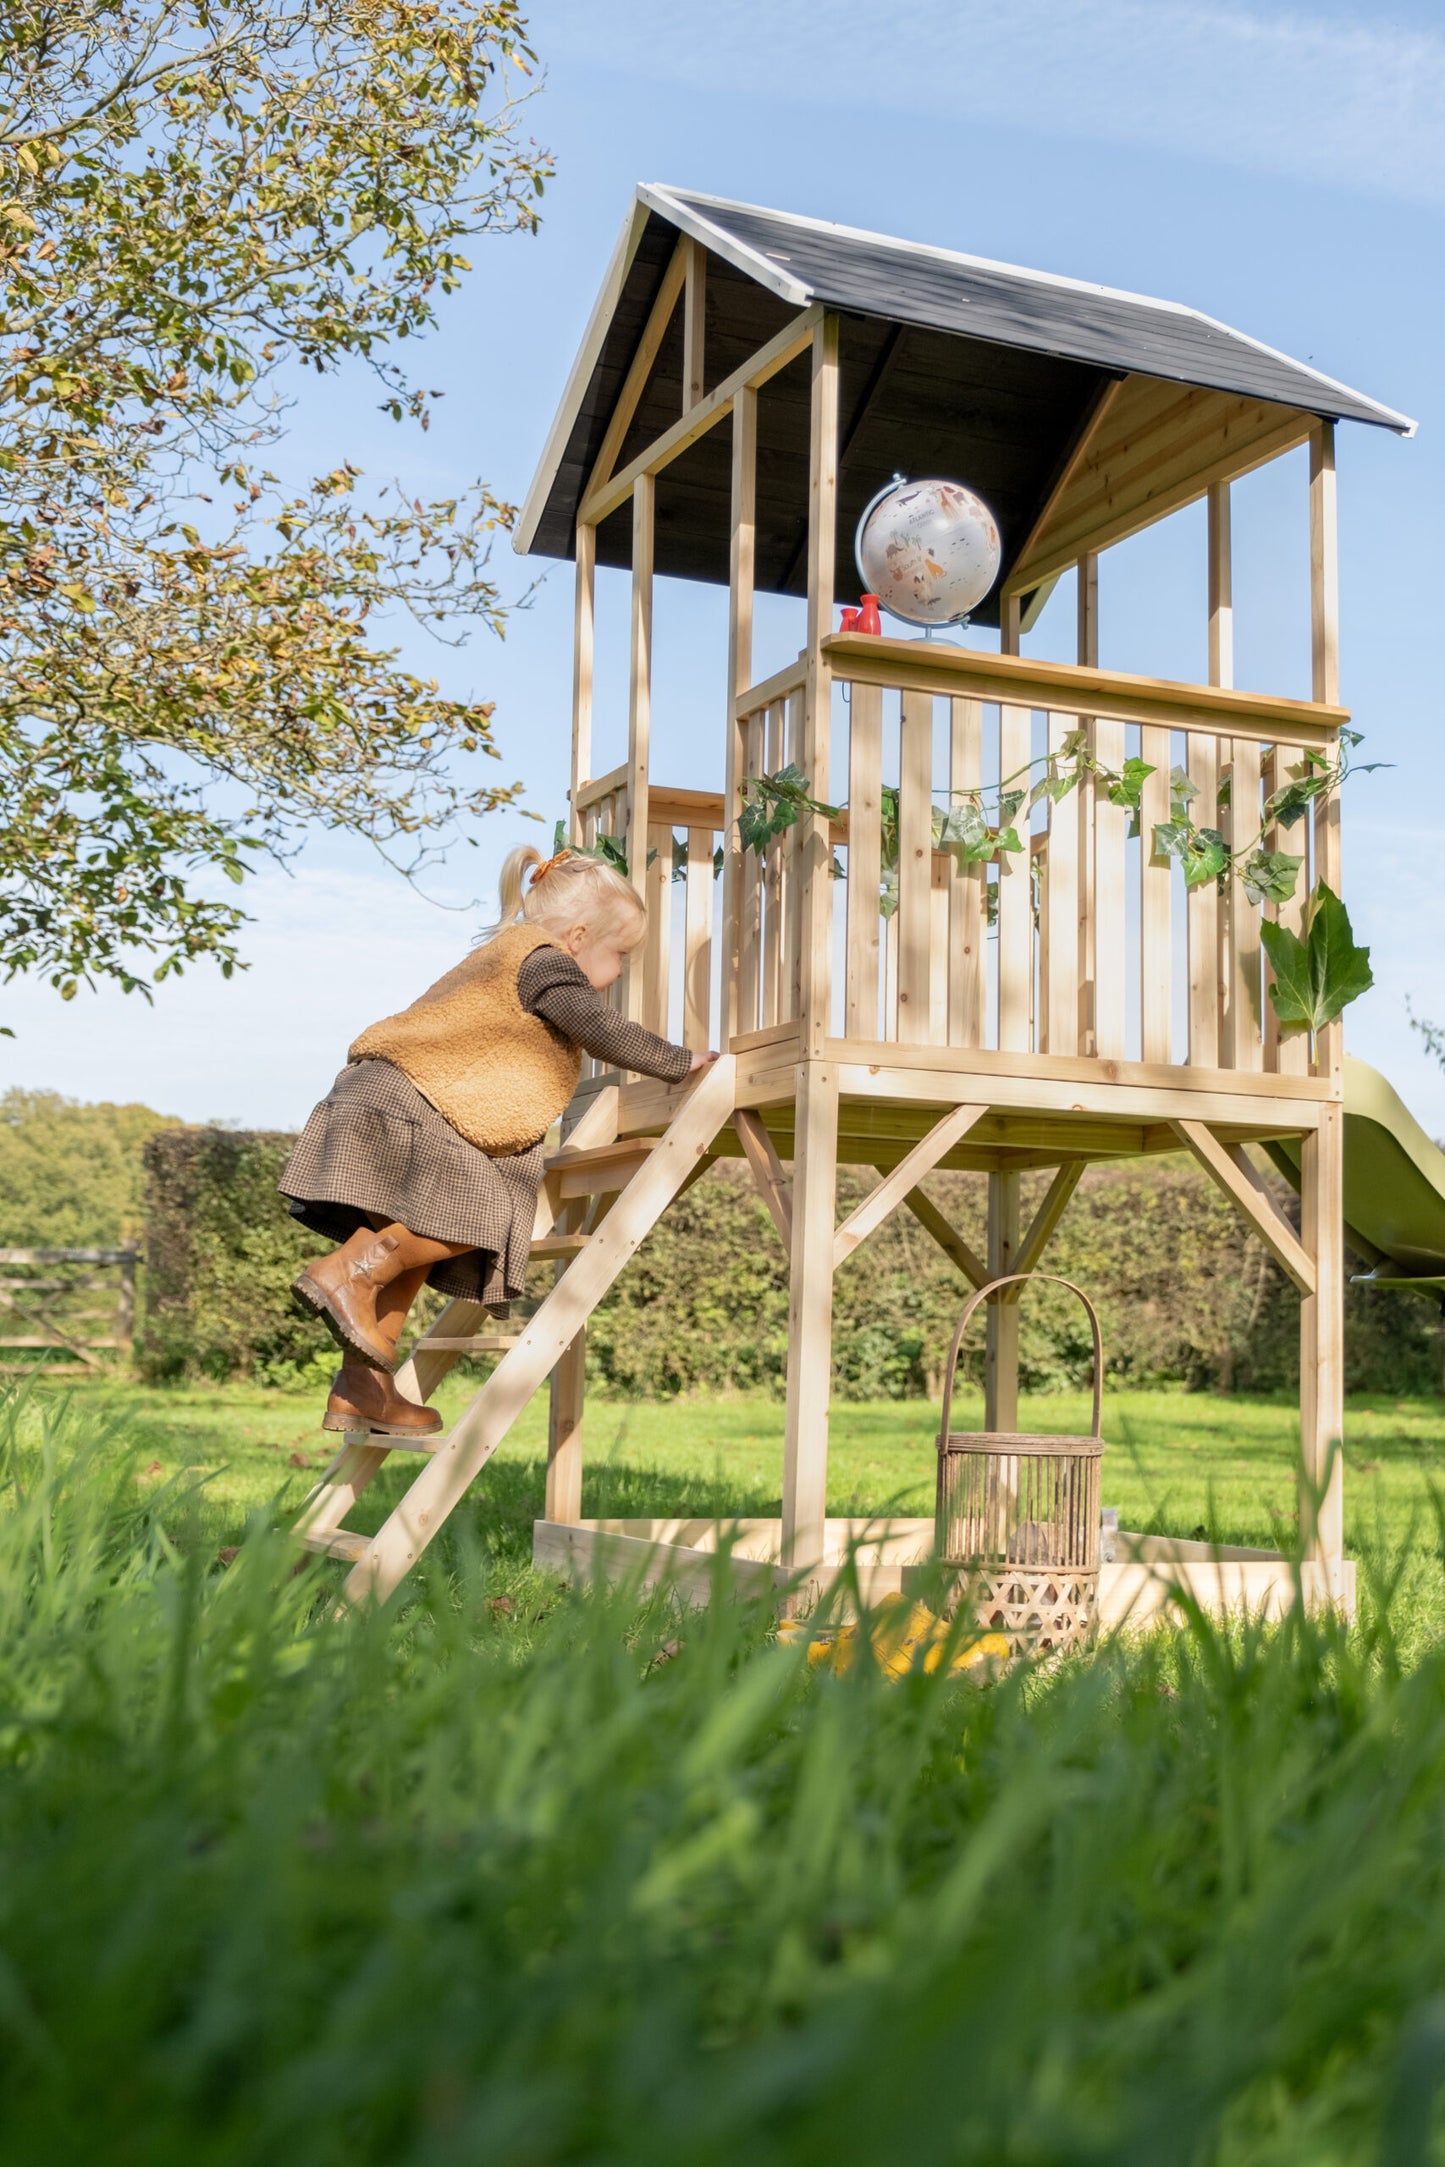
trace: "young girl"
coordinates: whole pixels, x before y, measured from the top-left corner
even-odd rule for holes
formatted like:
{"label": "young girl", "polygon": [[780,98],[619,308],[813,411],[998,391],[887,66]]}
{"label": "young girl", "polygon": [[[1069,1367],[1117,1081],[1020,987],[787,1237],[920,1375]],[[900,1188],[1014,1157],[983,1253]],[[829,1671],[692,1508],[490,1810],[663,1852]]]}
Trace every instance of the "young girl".
{"label": "young girl", "polygon": [[601,999],[644,932],[644,908],[627,880],[603,862],[566,850],[546,861],[525,845],[509,855],[502,873],[500,922],[477,949],[406,1009],[362,1031],[327,1097],[312,1111],[279,1183],[295,1218],[341,1246],[306,1268],[294,1284],[296,1296],[321,1315],[344,1352],[323,1419],[326,1429],[424,1436],[441,1428],[438,1412],[404,1399],[393,1382],[401,1325],[423,1282],[499,1312],[524,1288],[546,1133],[574,1095],[583,1049],[613,1067],[676,1081],[717,1057],[676,1046],[622,1017]]}

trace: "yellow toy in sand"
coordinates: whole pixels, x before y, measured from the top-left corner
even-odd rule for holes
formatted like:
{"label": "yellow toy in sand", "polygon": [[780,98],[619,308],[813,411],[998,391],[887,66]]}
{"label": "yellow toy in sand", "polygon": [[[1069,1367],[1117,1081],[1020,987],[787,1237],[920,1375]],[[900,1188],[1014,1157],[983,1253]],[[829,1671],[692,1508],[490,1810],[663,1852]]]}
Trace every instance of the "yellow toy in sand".
{"label": "yellow toy in sand", "polygon": [[980,1671],[986,1675],[1010,1656],[1009,1644],[1004,1634],[990,1633],[948,1649],[954,1628],[925,1606],[898,1594],[886,1597],[865,1626],[854,1623],[813,1633],[806,1621],[786,1619],[779,1624],[779,1639],[785,1644],[806,1640],[809,1665],[843,1673],[853,1667],[865,1634],[877,1662],[888,1678],[902,1678],[917,1668],[933,1674],[946,1664],[951,1676]]}

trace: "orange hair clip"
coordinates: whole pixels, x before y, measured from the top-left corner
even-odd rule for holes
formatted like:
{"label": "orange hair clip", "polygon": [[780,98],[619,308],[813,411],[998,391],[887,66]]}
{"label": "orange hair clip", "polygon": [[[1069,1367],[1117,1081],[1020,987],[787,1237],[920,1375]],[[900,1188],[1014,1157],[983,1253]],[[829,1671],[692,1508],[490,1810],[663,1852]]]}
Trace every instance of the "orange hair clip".
{"label": "orange hair clip", "polygon": [[529,878],[529,887],[534,887],[549,873],[562,862],[574,854],[570,847],[565,847],[552,857],[533,868]]}

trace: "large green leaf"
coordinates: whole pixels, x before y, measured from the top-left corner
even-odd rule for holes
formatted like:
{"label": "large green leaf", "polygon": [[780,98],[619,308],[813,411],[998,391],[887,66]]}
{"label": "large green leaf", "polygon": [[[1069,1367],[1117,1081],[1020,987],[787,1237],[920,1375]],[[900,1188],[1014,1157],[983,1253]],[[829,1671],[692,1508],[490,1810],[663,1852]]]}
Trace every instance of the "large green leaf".
{"label": "large green leaf", "polygon": [[1302,941],[1287,927],[1267,921],[1261,925],[1261,936],[1274,973],[1270,996],[1283,1034],[1322,1028],[1374,983],[1367,949],[1356,945],[1345,906],[1322,881],[1310,899],[1305,936]]}

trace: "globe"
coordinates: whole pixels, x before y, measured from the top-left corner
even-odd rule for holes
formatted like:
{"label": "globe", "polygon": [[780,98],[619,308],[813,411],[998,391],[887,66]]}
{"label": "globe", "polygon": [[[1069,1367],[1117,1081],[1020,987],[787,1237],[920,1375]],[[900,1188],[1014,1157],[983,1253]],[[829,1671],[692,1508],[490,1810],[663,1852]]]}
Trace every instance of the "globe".
{"label": "globe", "polygon": [[958,483],[940,479],[910,481],[899,477],[872,500],[859,521],[854,550],[865,590],[877,594],[881,608],[907,623],[929,627],[959,622],[988,595],[1002,561],[1000,536],[994,516],[978,494]]}

